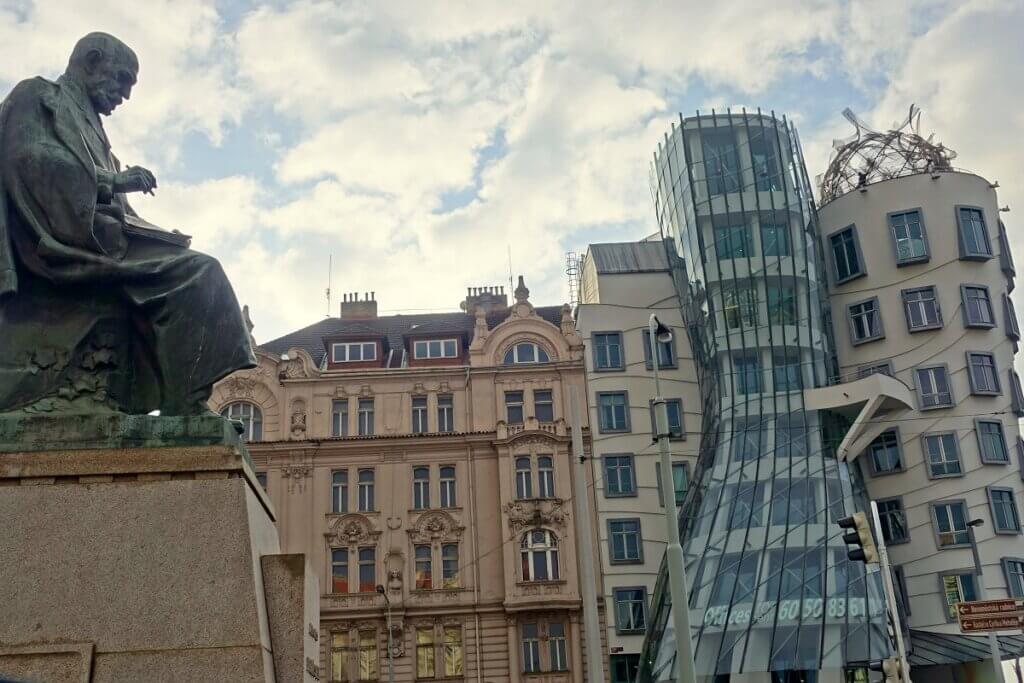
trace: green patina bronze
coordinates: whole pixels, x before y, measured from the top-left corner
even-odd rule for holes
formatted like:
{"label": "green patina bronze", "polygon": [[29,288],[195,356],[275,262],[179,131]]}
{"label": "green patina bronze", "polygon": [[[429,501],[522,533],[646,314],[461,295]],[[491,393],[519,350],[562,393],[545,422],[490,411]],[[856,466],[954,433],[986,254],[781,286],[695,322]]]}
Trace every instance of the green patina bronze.
{"label": "green patina bronze", "polygon": [[218,261],[188,248],[188,237],[156,228],[137,216],[126,199],[127,192],[153,192],[157,179],[144,167],[123,168],[111,151],[101,120],[129,97],[139,72],[135,52],[113,36],[93,32],[77,42],[65,73],[54,82],[40,77],[20,82],[0,105],[0,413],[65,415],[115,413],[142,414],[159,409],[164,416],[202,415],[213,384],[233,371],[256,365],[249,335],[233,291]]}

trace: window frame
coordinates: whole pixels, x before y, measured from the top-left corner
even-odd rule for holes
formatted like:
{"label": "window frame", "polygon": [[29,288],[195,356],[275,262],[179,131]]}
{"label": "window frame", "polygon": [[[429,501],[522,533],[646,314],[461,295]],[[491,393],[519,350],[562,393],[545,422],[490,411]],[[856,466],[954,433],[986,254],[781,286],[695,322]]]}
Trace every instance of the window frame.
{"label": "window frame", "polygon": [[[950,576],[961,576],[968,575],[972,577],[974,599],[978,599],[979,589],[978,575],[974,568],[966,568],[962,569],[950,569],[941,571],[937,573],[939,581],[939,596],[942,601],[943,609],[943,614],[947,623],[953,623],[957,621],[957,617],[949,613],[954,606],[949,604],[946,598],[945,584],[944,579]],[[963,593],[958,584],[958,592],[962,595]]]}
{"label": "window frame", "polygon": [[[371,436],[375,435],[375,397],[368,397],[358,398],[357,407],[357,432],[359,436]],[[364,423],[364,415],[368,416]]]}
{"label": "window frame", "polygon": [[[533,408],[534,416],[540,423],[549,423],[554,422],[555,418],[554,411],[554,398],[553,389],[548,388],[546,389],[531,389],[531,398],[533,402]],[[548,406],[550,413],[550,419],[543,419],[538,408],[541,405]],[[547,395],[547,399],[538,398],[538,394]]]}
{"label": "window frame", "polygon": [[[247,400],[234,400],[221,407],[218,415],[230,421],[243,423],[244,430],[240,437],[243,442],[250,443],[262,441],[263,437],[263,410],[255,401]],[[232,408],[249,406],[249,416],[241,415],[232,418]]]}
{"label": "window frame", "polygon": [[[669,436],[670,441],[686,441],[686,436],[685,419],[683,409],[683,402],[681,398],[674,398],[670,399],[665,399],[669,420],[670,435]],[[656,438],[657,433],[656,422],[654,407],[654,399],[649,399],[649,410],[651,422],[651,431],[652,437]],[[672,431],[671,419],[671,405],[678,405],[679,425],[679,431]]]}
{"label": "window frame", "polygon": [[[674,460],[670,463],[673,475],[673,497],[677,508],[682,506],[686,493],[689,491],[691,482],[690,478],[689,461]],[[664,492],[661,473],[661,466],[659,461],[654,467],[659,505],[659,507],[664,507]],[[684,482],[686,486],[682,492],[683,498],[678,498],[679,492],[675,487],[675,473],[678,468],[682,470]]]}
{"label": "window frame", "polygon": [[[930,262],[930,245],[928,239],[926,226],[923,214],[923,210],[920,206],[891,212],[886,214],[886,221],[892,241],[897,267],[925,263]],[[921,232],[921,240],[924,246],[924,255],[901,259],[899,253],[899,241],[896,235],[896,231],[892,220],[894,216],[904,215],[916,212]]]}
{"label": "window frame", "polygon": [[[992,517],[992,524],[993,532],[998,535],[1006,535],[1015,536],[1024,534],[1024,527],[1022,527],[1020,508],[1017,503],[1015,494],[1012,488],[1003,486],[986,486],[986,497],[988,501],[990,513]],[[1010,497],[1009,501],[1012,506],[1014,517],[1016,521],[1016,528],[1012,529],[1001,528],[998,523],[999,516],[997,512],[996,502],[994,498],[994,493],[1008,493]]]}
{"label": "window frame", "polygon": [[[724,225],[712,225],[712,235],[717,262],[732,262],[738,260],[743,260],[754,257],[753,233],[747,221],[743,219],[743,223],[728,223]],[[722,245],[726,246],[725,250],[721,249]],[[723,235],[726,239],[719,239]]]}
{"label": "window frame", "polygon": [[[855,379],[863,379],[874,374],[883,374],[890,377],[896,377],[891,359],[882,361],[866,364],[858,366],[856,370],[857,375]],[[886,369],[884,372],[876,370],[884,366]]]}
{"label": "window frame", "polygon": [[[886,546],[905,544],[911,542],[911,531],[906,508],[903,503],[903,496],[889,496],[891,497],[881,498],[876,500],[876,504],[896,502],[903,519],[904,537],[900,540],[885,540]],[[880,522],[886,517],[893,513],[888,511],[884,513],[879,509],[879,514]],[[884,529],[880,529],[883,533],[884,540]]]}
{"label": "window frame", "polygon": [[[624,518],[611,518],[606,520],[609,565],[627,565],[644,564],[644,551],[641,519],[638,517],[626,517]],[[612,525],[618,523],[636,523],[637,558],[616,559],[614,548],[614,536],[616,532],[613,532]]]}
{"label": "window frame", "polygon": [[1021,337],[1019,322],[1017,318],[1014,304],[1013,304],[1011,295],[1007,292],[1003,292],[1001,296],[1003,303],[1004,324],[1007,337],[1015,341],[1019,341]]}
{"label": "window frame", "polygon": [[[944,363],[921,366],[913,368],[914,386],[918,401],[918,410],[922,412],[942,409],[954,407],[956,404],[956,398],[953,389],[948,364]],[[919,373],[923,371],[930,371],[936,369],[942,369],[947,387],[947,392],[949,395],[949,402],[928,406],[924,405],[924,400]]]}
{"label": "window frame", "polygon": [[[348,468],[331,469],[331,514],[347,514],[349,510],[349,475]],[[339,479],[338,475],[342,475]]]}
{"label": "window frame", "polygon": [[350,416],[349,399],[347,398],[336,398],[331,400],[331,424],[332,438],[347,438],[350,433],[349,414]]}
{"label": "window frame", "polygon": [[[933,501],[929,502],[929,509],[932,525],[933,535],[937,550],[941,551],[960,548],[971,548],[970,533],[967,523],[970,521],[969,507],[965,498],[956,498]],[[968,540],[961,543],[954,543],[943,545],[940,537],[941,533],[951,533],[956,534],[958,530],[952,529],[952,516],[950,516],[951,532],[940,532],[939,523],[937,512],[938,508],[953,505],[962,505],[965,525],[965,533],[967,534]]]}
{"label": "window frame", "polygon": [[[377,355],[378,341],[348,341],[346,342],[332,342],[330,352],[331,364],[359,363],[360,362],[376,362],[378,359]],[[360,347],[361,359],[349,359],[349,347]],[[364,353],[368,346],[373,349],[373,358],[368,358],[364,357]],[[337,352],[339,348],[345,348],[345,360],[339,360]]]}
{"label": "window frame", "polygon": [[[900,295],[902,305],[908,332],[912,334],[921,332],[934,330],[943,328],[944,322],[937,288],[933,285],[927,285],[927,286],[902,289]],[[936,317],[936,322],[915,326],[912,322],[912,318],[910,312],[910,303],[907,298],[908,295],[925,291],[929,291],[932,293]]]}
{"label": "window frame", "polygon": [[[986,261],[993,258],[993,253],[990,235],[988,233],[988,223],[983,207],[974,205],[958,204],[954,206],[957,229],[957,238],[959,253],[959,260],[978,261]],[[977,210],[981,215],[985,245],[987,249],[987,253],[979,252],[969,252],[964,237],[964,225],[961,214],[962,210]]]}
{"label": "window frame", "polygon": [[[960,447],[958,431],[953,430],[946,430],[934,432],[926,432],[919,435],[923,460],[926,470],[926,474],[929,479],[958,478],[965,476],[962,451]],[[943,473],[937,474],[932,471],[932,464],[929,455],[927,439],[931,437],[941,438],[946,436],[952,436],[952,442],[955,448],[956,460],[959,466],[959,472],[953,473]],[[948,458],[944,458],[943,462],[949,462]],[[944,456],[948,454],[943,452]]]}
{"label": "window frame", "polygon": [[[412,509],[416,511],[431,510],[431,469],[429,465],[415,465],[412,469]],[[419,475],[425,473],[425,478]]]}
{"label": "window frame", "polygon": [[[1004,579],[1006,582],[1008,596],[1015,598],[1024,598],[1024,558],[1011,556],[1000,558],[1000,564],[1002,568]],[[1015,586],[1015,582],[1010,578],[1015,574],[1009,570],[1011,562],[1019,563],[1021,567],[1019,586],[1017,590],[1014,590]]]}
{"label": "window frame", "polygon": [[[846,304],[846,314],[849,330],[851,345],[856,347],[871,342],[883,339],[885,338],[885,330],[879,298],[876,296]],[[874,311],[877,319],[878,329],[875,334],[870,334],[862,338],[858,338],[856,332],[856,328],[852,308],[874,303]]]}
{"label": "window frame", "polygon": [[[599,330],[591,332],[592,347],[592,363],[594,372],[624,372],[626,368],[624,338],[624,333],[620,330]],[[603,345],[599,345],[597,340],[598,336],[616,336],[618,339],[618,364],[603,366],[599,364],[599,349],[603,348],[607,349],[607,344]]]}
{"label": "window frame", "polygon": [[[765,385],[763,374],[765,369],[760,354],[760,350],[734,352],[729,356],[732,370],[732,379],[735,396],[756,396],[764,393]],[[744,367],[741,373],[738,366],[752,360],[755,366],[753,370]],[[754,378],[757,387],[751,387],[748,383],[747,378]],[[739,381],[742,375],[743,381]],[[751,388],[757,389],[751,392]]]}
{"label": "window frame", "polygon": [[[975,418],[974,422],[974,426],[980,459],[983,464],[1010,465],[1010,448],[1007,440],[1005,427],[1001,420],[985,418]],[[1003,451],[1006,456],[1004,460],[993,459],[990,457],[986,457],[986,449],[983,444],[981,424],[993,424],[998,426],[998,432],[1002,443]]]}
{"label": "window frame", "polygon": [[[991,329],[997,326],[997,322],[995,312],[992,300],[990,288],[986,285],[974,283],[963,283],[960,285],[961,299],[962,320],[965,328],[970,329]],[[984,291],[990,319],[990,322],[975,321],[970,318],[967,293],[968,289],[979,289]]]}
{"label": "window frame", "polygon": [[1024,417],[1024,389],[1022,389],[1020,379],[1015,369],[1011,366],[1007,372],[1007,376],[1011,398],[1011,411],[1018,417]]}
{"label": "window frame", "polygon": [[[616,498],[637,497],[639,493],[638,489],[636,468],[634,454],[630,453],[608,453],[601,456],[602,475],[604,480],[603,490],[605,498]],[[610,492],[609,487],[610,478],[609,473],[610,459],[623,460],[627,465],[626,469],[629,479],[629,490],[616,492]],[[616,464],[615,468],[617,472],[616,478],[621,482],[621,472],[623,468]]]}
{"label": "window frame", "polygon": [[[541,526],[525,528],[519,545],[521,582],[526,583],[537,583],[557,581],[563,581],[562,574],[562,564],[560,554],[560,541],[557,535],[549,529]],[[534,553],[544,553],[546,577],[538,579],[535,575]],[[533,545],[532,534],[539,531],[545,533],[546,545]],[[529,577],[523,570],[522,561],[524,553],[528,558]]]}
{"label": "window frame", "polygon": [[[863,251],[860,244],[858,231],[855,222],[833,232],[826,236],[827,244],[827,253],[832,265],[831,272],[834,281],[833,284],[837,286],[844,284],[867,275],[867,270],[863,255]],[[858,271],[845,277],[840,277],[838,266],[838,262],[835,257],[835,251],[833,239],[848,230],[851,231],[853,237],[852,244],[857,257]]]}
{"label": "window frame", "polygon": [[[458,506],[458,492],[457,488],[458,474],[456,463],[439,464],[439,474],[438,478],[439,486],[439,509],[456,509]],[[446,476],[446,470],[451,469],[451,477]]]}
{"label": "window frame", "polygon": [[429,403],[427,395],[411,395],[411,432],[414,434],[424,434],[429,432]]}
{"label": "window frame", "polygon": [[[530,459],[535,463],[536,474],[537,492],[536,498],[541,499],[550,499],[555,498],[555,460],[553,454],[545,453],[539,453]],[[543,465],[541,461],[547,461],[548,465]]]}
{"label": "window frame", "polygon": [[[437,433],[450,433],[454,432],[454,395],[449,393],[437,395]],[[446,415],[445,419],[442,419],[442,415]]]}
{"label": "window frame", "polygon": [[[869,472],[872,478],[888,476],[906,471],[904,452],[899,426],[894,426],[880,432],[868,445],[865,449],[865,454],[867,458]],[[892,433],[896,443],[897,454],[899,462],[897,467],[890,470],[878,470],[871,449],[876,440],[889,433]]]}
{"label": "window frame", "polygon": [[[413,352],[412,356],[413,360],[425,360],[454,359],[459,357],[459,339],[454,338],[422,339],[413,340]],[[429,348],[432,341],[440,344],[440,355],[431,355]],[[450,341],[453,345],[454,353],[449,355],[445,353],[445,344]],[[418,351],[421,345],[426,349],[425,355],[420,355]]]}
{"label": "window frame", "polygon": [[[677,332],[674,327],[669,327],[672,331],[672,338],[667,342],[660,342],[656,341],[657,352],[659,353],[659,369],[674,369],[678,367],[678,363],[675,342]],[[650,331],[647,327],[641,330],[642,343],[646,370],[653,370],[653,364],[651,359],[650,338]],[[662,347],[667,344],[668,347],[669,363],[662,363],[660,356],[662,351]]]}
{"label": "window frame", "polygon": [[[375,512],[375,468],[371,467],[362,467],[357,469],[357,511],[362,512]],[[369,479],[364,481],[363,476],[366,472],[370,475]],[[369,492],[364,497],[364,491]]]}
{"label": "window frame", "polygon": [[[529,339],[521,339],[511,344],[505,351],[502,362],[502,366],[513,365],[534,365],[552,362],[551,360],[552,356],[544,346],[536,341]],[[519,360],[519,346],[529,345],[533,347],[534,360]],[[541,358],[541,353],[546,357],[543,361]],[[509,362],[509,356],[511,353],[511,362]]]}
{"label": "window frame", "polygon": [[[525,423],[525,390],[521,389],[509,390],[504,391],[503,396],[505,410],[504,411],[504,420],[507,425],[520,425]],[[510,413],[510,408],[517,406],[520,414],[520,419],[514,422]],[[510,402],[509,397],[519,394],[519,400]]]}
{"label": "window frame", "polygon": [[[617,586],[612,588],[612,602],[614,607],[615,631],[616,635],[631,635],[644,634],[647,628],[648,622],[648,600],[649,598],[646,586]],[[628,628],[622,628],[620,624],[619,617],[620,602],[619,595],[628,591],[640,591],[642,596],[642,624],[640,627]]]}
{"label": "window frame", "polygon": [[[1001,383],[999,377],[999,372],[994,352],[972,351],[969,350],[965,352],[966,366],[970,390],[970,395],[987,396],[998,396],[1002,394]],[[974,371],[975,366],[973,361],[975,357],[987,357],[991,362],[992,378],[995,384],[995,389],[981,389],[977,387]]]}
{"label": "window frame", "polygon": [[[629,393],[626,389],[621,391],[602,391],[596,392],[596,403],[598,414],[598,432],[602,434],[611,433],[631,433],[631,422]],[[625,423],[622,428],[606,427],[604,423],[601,399],[605,396],[619,396],[620,394],[624,400],[624,407]]]}

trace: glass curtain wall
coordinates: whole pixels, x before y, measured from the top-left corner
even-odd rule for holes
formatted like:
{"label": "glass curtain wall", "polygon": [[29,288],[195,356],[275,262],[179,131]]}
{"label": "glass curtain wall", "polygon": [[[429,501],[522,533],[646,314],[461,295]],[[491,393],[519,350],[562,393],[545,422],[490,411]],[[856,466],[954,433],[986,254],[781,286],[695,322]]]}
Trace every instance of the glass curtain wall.
{"label": "glass curtain wall", "polygon": [[[652,167],[652,184],[658,220],[669,256],[697,366],[703,409],[699,463],[680,515],[696,668],[699,677],[775,672],[815,672],[833,669],[837,677],[850,663],[882,657],[889,651],[879,573],[849,560],[837,520],[865,507],[863,488],[833,452],[846,429],[837,416],[804,405],[802,389],[828,385],[833,352],[825,313],[825,271],[818,248],[816,212],[795,129],[783,118],[745,111],[705,114],[678,121],[659,147]],[[675,647],[664,566],[652,602],[652,618],[641,661],[639,681],[665,681],[673,679]]]}

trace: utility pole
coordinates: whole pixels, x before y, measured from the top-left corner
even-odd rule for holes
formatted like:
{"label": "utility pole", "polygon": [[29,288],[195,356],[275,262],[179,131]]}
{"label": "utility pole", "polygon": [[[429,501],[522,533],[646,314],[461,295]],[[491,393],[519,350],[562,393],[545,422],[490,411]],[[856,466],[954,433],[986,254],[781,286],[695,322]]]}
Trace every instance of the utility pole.
{"label": "utility pole", "polygon": [[581,414],[576,387],[570,387],[570,402],[573,458],[575,462],[574,493],[574,508],[578,533],[580,578],[588,679],[589,683],[604,683],[603,663],[597,607],[596,582],[594,569],[595,557],[592,542],[592,531],[589,499],[586,480],[586,459],[583,446]]}
{"label": "utility pole", "polygon": [[[974,519],[967,523],[967,527],[977,579],[978,596],[979,600],[987,600],[987,593],[983,576],[983,569],[980,559],[974,530],[976,526],[984,525],[984,519]],[[1004,679],[1000,649],[996,633],[990,632],[988,635],[989,647],[996,683],[1004,683]]]}
{"label": "utility pole", "polygon": [[897,652],[900,662],[900,673],[903,683],[911,683],[909,672],[909,666],[906,656],[906,649],[904,645],[902,629],[892,577],[892,573],[881,527],[877,503],[873,499],[870,504],[875,534],[877,539],[876,543],[883,580],[883,586],[889,608],[889,612],[893,618],[893,625],[895,636]]}

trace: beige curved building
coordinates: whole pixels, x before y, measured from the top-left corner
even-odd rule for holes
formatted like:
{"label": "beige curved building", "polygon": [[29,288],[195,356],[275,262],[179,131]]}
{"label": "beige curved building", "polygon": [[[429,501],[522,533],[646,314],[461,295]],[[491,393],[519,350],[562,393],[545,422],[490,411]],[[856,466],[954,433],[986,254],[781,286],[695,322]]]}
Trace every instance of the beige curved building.
{"label": "beige curved building", "polygon": [[840,381],[850,382],[873,373],[889,374],[905,386],[911,407],[892,402],[892,408],[853,431],[847,455],[861,470],[872,498],[878,503],[884,532],[912,630],[911,644],[920,649],[931,633],[959,634],[953,604],[980,596],[966,523],[983,520],[975,529],[988,597],[1024,596],[1024,552],[1020,508],[1024,503],[1018,418],[1024,411],[1019,380],[1012,367],[1020,333],[1011,298],[1014,270],[994,187],[988,180],[970,173],[947,171],[916,174],[862,185],[819,208],[820,232],[829,272],[829,299]]}

